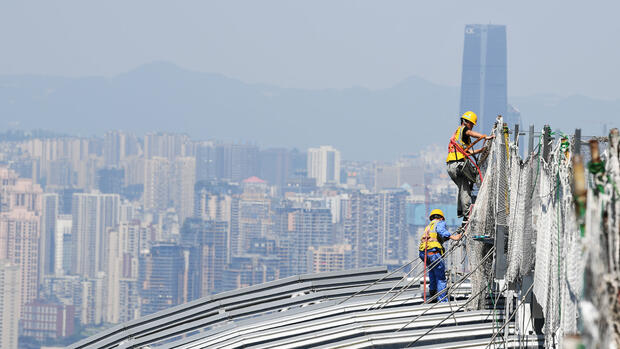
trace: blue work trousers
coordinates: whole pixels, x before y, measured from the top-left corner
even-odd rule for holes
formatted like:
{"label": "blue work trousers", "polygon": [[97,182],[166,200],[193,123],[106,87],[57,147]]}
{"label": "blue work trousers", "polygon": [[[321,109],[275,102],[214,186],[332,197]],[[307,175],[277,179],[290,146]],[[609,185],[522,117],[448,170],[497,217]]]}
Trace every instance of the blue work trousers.
{"label": "blue work trousers", "polygon": [[[445,291],[447,283],[445,273],[445,264],[441,254],[439,253],[433,253],[435,254],[428,255],[426,260],[427,270],[428,275],[430,280],[429,285],[429,290],[431,295],[437,293],[441,293]],[[437,297],[440,302],[448,302],[448,298],[445,293]],[[424,262],[424,251],[420,251],[419,254],[420,259]],[[438,260],[437,264],[434,263]]]}

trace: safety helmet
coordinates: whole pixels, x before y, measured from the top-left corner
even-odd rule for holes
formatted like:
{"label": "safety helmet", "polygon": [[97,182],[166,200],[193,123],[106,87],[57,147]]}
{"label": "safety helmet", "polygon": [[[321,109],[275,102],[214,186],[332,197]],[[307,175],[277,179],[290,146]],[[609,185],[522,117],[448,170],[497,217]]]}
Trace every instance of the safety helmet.
{"label": "safety helmet", "polygon": [[443,211],[440,209],[435,209],[430,212],[429,219],[435,215],[439,215],[443,218],[445,219],[445,217]]}
{"label": "safety helmet", "polygon": [[474,112],[470,111],[466,111],[460,118],[471,122],[475,125],[476,125],[477,121],[477,116]]}

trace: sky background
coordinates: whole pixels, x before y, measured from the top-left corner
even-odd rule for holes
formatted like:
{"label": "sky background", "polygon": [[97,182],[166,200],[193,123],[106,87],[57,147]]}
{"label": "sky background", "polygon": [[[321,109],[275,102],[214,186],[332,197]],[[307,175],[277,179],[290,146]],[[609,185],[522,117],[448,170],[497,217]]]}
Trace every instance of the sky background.
{"label": "sky background", "polygon": [[602,1],[467,1],[304,1],[82,1],[0,1],[0,74],[38,74],[73,77],[100,75],[114,76],[153,61],[167,61],[192,70],[218,73],[250,83],[265,83],[285,87],[321,89],[359,86],[376,89],[391,86],[410,76],[418,76],[440,85],[459,86],[460,80],[464,25],[471,23],[507,24],[509,96],[548,94],[567,96],[578,94],[601,99],[620,99],[620,1]]}

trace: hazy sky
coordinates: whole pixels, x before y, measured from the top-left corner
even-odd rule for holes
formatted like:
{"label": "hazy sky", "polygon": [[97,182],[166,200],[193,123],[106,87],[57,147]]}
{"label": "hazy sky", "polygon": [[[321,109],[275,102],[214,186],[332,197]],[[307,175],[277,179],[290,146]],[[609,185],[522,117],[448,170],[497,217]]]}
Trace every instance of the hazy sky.
{"label": "hazy sky", "polygon": [[324,88],[360,86],[375,88],[390,86],[409,76],[416,75],[438,84],[459,85],[464,25],[470,23],[506,24],[508,32],[509,96],[548,93],[563,95],[581,94],[601,98],[620,98],[620,1],[532,1],[528,0],[512,1],[360,1],[313,0],[309,1],[233,1],[5,1],[0,1],[0,74],[30,73],[68,76],[115,75],[152,61],[168,61],[193,70],[219,73],[248,82],[267,83],[287,87]]}

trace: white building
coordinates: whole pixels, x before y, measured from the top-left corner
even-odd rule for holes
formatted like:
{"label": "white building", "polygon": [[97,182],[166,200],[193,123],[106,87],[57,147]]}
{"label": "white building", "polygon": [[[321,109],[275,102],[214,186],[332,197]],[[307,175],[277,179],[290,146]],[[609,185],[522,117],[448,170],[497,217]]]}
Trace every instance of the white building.
{"label": "white building", "polygon": [[192,216],[194,212],[194,190],[196,174],[196,162],[194,157],[180,157],[175,159],[172,168],[172,172],[170,178],[170,198],[179,217],[179,224],[182,225],[185,219]]}
{"label": "white building", "polygon": [[308,178],[315,178],[317,186],[323,186],[326,184],[336,184],[340,183],[340,152],[331,146],[321,146],[318,148],[309,148],[308,151],[307,164]]}
{"label": "white building", "polygon": [[71,259],[66,257],[70,256],[71,251],[71,247],[72,219],[72,215],[59,215],[56,220],[55,227],[54,261],[54,274],[60,276],[70,271]]}
{"label": "white building", "polygon": [[144,185],[143,204],[146,211],[152,210],[157,212],[164,211],[168,208],[169,198],[169,186],[170,164],[168,159],[161,157],[154,157],[145,161],[144,172]]}
{"label": "white building", "polygon": [[21,288],[20,267],[5,260],[0,260],[0,348],[17,348],[19,331]]}
{"label": "white building", "polygon": [[72,206],[73,210],[72,238],[74,254],[72,260],[72,271],[76,274],[92,278],[97,277],[98,272],[103,271],[107,268],[107,248],[108,244],[107,233],[108,229],[114,229],[119,223],[119,211],[120,199],[117,194],[104,194],[97,192],[91,193],[77,193],[73,195],[73,202]]}

